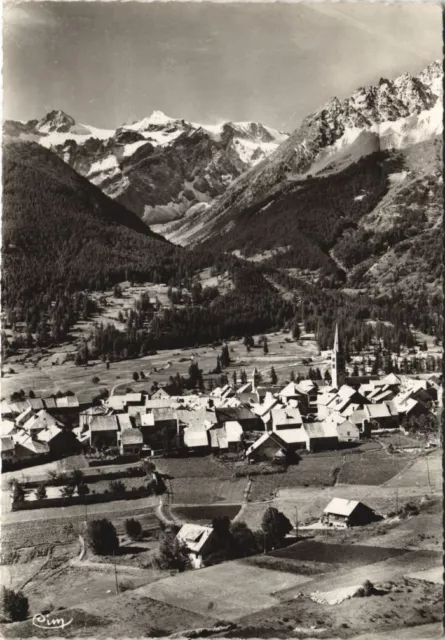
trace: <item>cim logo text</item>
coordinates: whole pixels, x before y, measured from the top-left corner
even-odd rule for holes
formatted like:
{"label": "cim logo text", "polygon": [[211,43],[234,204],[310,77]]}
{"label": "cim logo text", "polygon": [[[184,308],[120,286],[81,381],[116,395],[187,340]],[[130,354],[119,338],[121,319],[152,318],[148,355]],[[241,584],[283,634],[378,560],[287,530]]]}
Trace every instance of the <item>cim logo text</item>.
{"label": "cim logo text", "polygon": [[42,629],[51,629],[58,630],[63,629],[72,623],[72,619],[66,622],[63,617],[54,617],[50,618],[49,615],[39,614],[33,615],[32,624],[35,626]]}

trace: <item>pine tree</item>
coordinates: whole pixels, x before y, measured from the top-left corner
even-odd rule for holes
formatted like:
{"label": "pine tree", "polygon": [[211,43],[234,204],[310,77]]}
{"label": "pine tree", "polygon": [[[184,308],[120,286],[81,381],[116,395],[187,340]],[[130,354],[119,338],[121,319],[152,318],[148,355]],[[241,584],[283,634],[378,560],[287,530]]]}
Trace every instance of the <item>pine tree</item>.
{"label": "pine tree", "polygon": [[278,378],[275,370],[273,366],[271,367],[270,376],[270,380],[272,385],[276,385],[278,381]]}

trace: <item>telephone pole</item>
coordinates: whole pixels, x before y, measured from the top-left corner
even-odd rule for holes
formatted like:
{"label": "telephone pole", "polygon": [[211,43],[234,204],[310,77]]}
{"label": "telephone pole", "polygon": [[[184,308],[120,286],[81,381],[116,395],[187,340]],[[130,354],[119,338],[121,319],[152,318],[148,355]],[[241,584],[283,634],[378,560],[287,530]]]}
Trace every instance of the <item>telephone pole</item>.
{"label": "telephone pole", "polygon": [[116,592],[117,596],[119,594],[119,590],[117,574],[117,569],[115,559],[115,553],[113,550],[113,560],[115,579]]}
{"label": "telephone pole", "polygon": [[296,535],[296,539],[298,539],[299,531],[298,511],[297,505],[295,508],[295,525]]}

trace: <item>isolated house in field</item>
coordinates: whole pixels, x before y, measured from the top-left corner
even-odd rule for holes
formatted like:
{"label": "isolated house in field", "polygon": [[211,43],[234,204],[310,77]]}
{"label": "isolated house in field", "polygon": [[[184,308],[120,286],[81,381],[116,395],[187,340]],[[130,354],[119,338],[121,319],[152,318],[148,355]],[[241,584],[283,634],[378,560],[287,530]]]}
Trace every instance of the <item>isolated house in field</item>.
{"label": "isolated house in field", "polygon": [[253,444],[248,447],[245,454],[249,461],[253,462],[266,461],[270,461],[281,458],[287,454],[288,447],[282,438],[276,432],[264,432]]}
{"label": "isolated house in field", "polygon": [[119,429],[116,415],[107,415],[103,416],[99,415],[92,418],[90,425],[90,445],[98,448],[116,446],[118,445],[118,437]]}
{"label": "isolated house in field", "polygon": [[366,525],[380,519],[380,517],[376,515],[375,511],[358,501],[339,498],[333,498],[324,510],[323,515],[323,521],[330,526],[344,528],[354,526],[361,526]]}
{"label": "isolated house in field", "polygon": [[193,568],[198,569],[205,566],[205,560],[212,552],[216,550],[216,537],[212,527],[186,523],[181,528],[177,534],[176,539],[186,547],[191,564]]}
{"label": "isolated house in field", "polygon": [[141,431],[137,428],[129,428],[121,432],[120,443],[120,450],[122,454],[138,454],[142,451],[143,443],[143,436]]}
{"label": "isolated house in field", "polygon": [[325,450],[337,449],[339,441],[336,426],[332,422],[326,421],[325,422],[307,423],[303,425],[303,428],[307,433],[309,440],[309,450],[315,452]]}

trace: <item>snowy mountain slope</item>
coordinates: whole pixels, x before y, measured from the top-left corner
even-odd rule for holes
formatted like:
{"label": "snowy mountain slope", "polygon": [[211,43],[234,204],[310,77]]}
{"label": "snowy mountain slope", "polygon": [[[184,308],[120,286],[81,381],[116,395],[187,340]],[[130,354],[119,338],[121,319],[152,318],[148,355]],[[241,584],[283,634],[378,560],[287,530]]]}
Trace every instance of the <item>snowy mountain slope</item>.
{"label": "snowy mountain slope", "polygon": [[203,125],[169,117],[160,111],[154,111],[150,116],[131,124],[124,125],[116,130],[100,129],[78,123],[70,116],[61,111],[53,111],[39,121],[34,120],[27,123],[8,121],[4,126],[5,134],[39,142],[43,146],[53,150],[67,163],[110,196],[116,199],[150,223],[176,219],[201,202],[210,203],[227,188],[228,184],[250,167],[254,166],[273,152],[288,135],[256,123],[244,122]]}
{"label": "snowy mountain slope", "polygon": [[[201,215],[187,215],[182,220],[163,227],[162,232],[173,241],[183,244],[202,242],[214,234],[224,234],[226,229],[235,234],[237,219],[246,211],[258,208],[280,191],[288,188],[289,181],[300,182],[311,176],[324,176],[344,170],[347,166],[372,153],[402,149],[429,140],[440,134],[442,130],[442,69],[439,62],[434,62],[416,77],[406,73],[394,80],[381,79],[378,86],[358,89],[351,97],[341,100],[334,98],[318,111],[308,116],[296,130],[266,159],[248,170],[231,184],[222,196]],[[268,213],[273,216],[273,206]]]}

